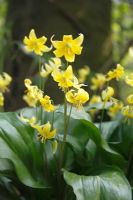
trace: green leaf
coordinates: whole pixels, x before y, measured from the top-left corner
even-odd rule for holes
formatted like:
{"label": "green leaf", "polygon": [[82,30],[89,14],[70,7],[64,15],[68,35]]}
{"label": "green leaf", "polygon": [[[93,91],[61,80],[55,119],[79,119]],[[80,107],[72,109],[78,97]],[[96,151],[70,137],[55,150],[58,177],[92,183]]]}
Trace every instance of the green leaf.
{"label": "green leaf", "polygon": [[[75,107],[72,107],[71,114],[71,118],[76,119],[83,119],[91,121],[89,120],[91,120],[90,116],[84,109],[83,107],[81,110],[79,110]],[[64,113],[64,108],[62,105],[60,106],[59,107],[56,111],[58,113]],[[67,108],[67,114],[69,117],[71,107],[68,103]]]}
{"label": "green leaf", "polygon": [[115,169],[104,169],[104,170],[97,174],[93,176],[88,176],[78,175],[74,173],[69,172],[65,170],[64,171],[64,178],[67,184],[72,187],[77,200],[124,200],[132,200],[132,195],[131,188],[127,180],[123,174],[122,172],[114,170]]}
{"label": "green leaf", "polygon": [[7,159],[12,162],[16,171],[16,173],[20,181],[24,184],[31,187],[38,188],[45,188],[49,187],[46,180],[45,176],[41,172],[44,166],[43,165],[43,161],[41,153],[41,148],[38,141],[37,142],[36,136],[34,130],[29,126],[21,121],[15,113],[0,113],[0,158],[3,159]]}
{"label": "green leaf", "polygon": [[[117,165],[118,166],[124,170],[127,163],[122,155],[110,148],[110,147],[106,141],[102,136],[99,129],[92,123],[88,121],[84,120],[80,120],[80,122],[75,128],[72,134],[73,136],[73,140],[75,139],[78,144],[78,146],[80,146],[81,153],[83,153],[86,149],[86,153],[87,153],[91,152],[87,150],[89,148],[85,148],[88,144],[89,139],[91,139],[96,145],[102,160],[107,164]],[[95,148],[93,144],[93,150],[92,148],[93,153],[97,152],[96,151],[96,149],[94,149]],[[93,159],[94,157],[94,155],[93,154]],[[75,146],[72,147],[75,148]]]}

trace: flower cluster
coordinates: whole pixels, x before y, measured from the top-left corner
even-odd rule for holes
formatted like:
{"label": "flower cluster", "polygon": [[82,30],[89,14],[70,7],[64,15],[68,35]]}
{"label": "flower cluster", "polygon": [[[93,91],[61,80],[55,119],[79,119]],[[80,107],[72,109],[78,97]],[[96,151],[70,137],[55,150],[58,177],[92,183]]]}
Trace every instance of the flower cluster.
{"label": "flower cluster", "polygon": [[[55,48],[53,54],[56,56],[51,58],[48,62],[42,65],[41,69],[39,69],[40,79],[45,78],[51,75],[54,81],[58,84],[59,88],[63,91],[66,101],[66,102],[79,109],[82,109],[82,105],[86,103],[89,99],[89,93],[83,89],[84,84],[82,84],[86,79],[90,72],[88,65],[84,67],[78,71],[78,79],[74,74],[73,70],[72,65],[68,64],[70,62],[75,62],[75,55],[80,55],[82,51],[82,45],[84,37],[81,33],[77,38],[73,39],[72,35],[64,35],[62,41],[57,40],[53,40],[53,36],[51,39],[52,46]],[[25,95],[22,97],[29,106],[34,107],[41,106],[41,110],[42,109],[47,112],[55,112],[56,107],[50,97],[46,95],[41,84],[38,88],[38,86],[32,85],[32,81],[29,79],[25,79],[24,83],[26,88]],[[24,39],[25,49],[29,52],[34,52],[38,57],[43,56],[43,52],[44,53],[48,52],[53,49],[46,46],[47,37],[43,36],[38,39],[35,32],[33,28],[29,33],[29,37],[25,36]],[[54,127],[48,122],[44,125],[34,124],[36,123],[30,123],[30,121],[27,121],[30,125],[38,131],[38,135],[42,141],[47,139],[51,139],[56,135],[56,130],[50,131]],[[61,57],[64,57],[67,63],[65,67],[61,59]]]}
{"label": "flower cluster", "polygon": [[[25,85],[26,89],[25,94],[23,98],[29,106],[34,107],[40,107],[46,112],[52,112],[54,117],[54,113],[57,108],[54,104],[52,99],[45,93],[43,85],[45,81],[42,80],[50,76],[52,77],[64,94],[65,99],[65,103],[64,112],[66,115],[66,107],[68,103],[71,104],[71,107],[75,106],[78,110],[82,109],[84,104],[88,102],[89,98],[89,93],[83,88],[88,81],[91,73],[90,69],[87,65],[83,67],[77,71],[77,78],[74,73],[73,68],[71,63],[75,61],[76,55],[80,55],[83,49],[82,45],[84,38],[83,34],[79,34],[79,36],[74,39],[72,35],[64,35],[62,40],[54,40],[52,36],[51,41],[51,48],[47,47],[46,44],[47,38],[44,36],[37,38],[35,31],[32,29],[29,34],[29,36],[24,38],[25,49],[29,52],[33,52],[37,55],[39,59],[45,53],[53,50],[53,55],[48,62],[42,63],[42,67],[39,67],[40,83],[39,87],[35,85],[32,85],[31,79],[25,79]],[[91,78],[91,82],[90,89],[95,93],[91,96],[89,104],[92,108],[94,104],[102,104],[102,111],[105,107],[108,102],[111,103],[109,107],[107,112],[110,117],[113,118],[120,112],[127,118],[133,118],[133,94],[131,94],[127,97],[127,101],[128,105],[124,106],[123,102],[120,101],[114,98],[115,94],[115,90],[111,85],[111,81],[114,80],[120,81],[120,80],[124,79],[127,84],[133,87],[133,73],[128,76],[124,76],[125,72],[125,68],[118,63],[115,68],[112,69],[105,74],[97,73]],[[31,121],[27,121],[30,125],[38,131],[38,136],[40,137],[41,141],[45,141],[47,139],[52,139],[56,136],[56,131],[53,127],[53,122],[48,122],[42,125],[33,123],[31,123],[32,119]],[[95,109],[90,109],[90,114],[94,116],[97,111],[96,107]]]}

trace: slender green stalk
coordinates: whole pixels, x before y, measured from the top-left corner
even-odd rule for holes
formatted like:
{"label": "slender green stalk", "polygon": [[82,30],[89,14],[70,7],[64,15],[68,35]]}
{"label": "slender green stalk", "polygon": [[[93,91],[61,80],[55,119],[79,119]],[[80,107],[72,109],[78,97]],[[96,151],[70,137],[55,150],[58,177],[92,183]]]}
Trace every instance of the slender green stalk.
{"label": "slender green stalk", "polygon": [[54,116],[55,112],[53,110],[52,114],[52,118],[51,125],[51,129],[53,129],[54,120]]}
{"label": "slender green stalk", "polygon": [[40,75],[41,69],[41,57],[39,57],[39,89],[42,89],[42,79]]}
{"label": "slender green stalk", "polygon": [[70,110],[67,122],[67,130],[68,128],[70,119],[72,111],[73,105],[71,103]]}
{"label": "slender green stalk", "polygon": [[67,134],[67,105],[66,96],[64,99],[64,133],[63,140],[61,148],[61,153],[60,164],[60,168],[61,170],[62,166],[64,159],[64,153],[66,140]]}
{"label": "slender green stalk", "polygon": [[101,117],[100,124],[99,128],[101,132],[102,130],[102,124],[104,116],[105,109],[106,101],[104,101],[102,108],[102,112]]}
{"label": "slender green stalk", "polygon": [[[41,57],[39,55],[39,89],[42,90],[42,77],[40,76],[41,66]],[[40,119],[42,124],[42,120],[43,116],[42,118],[43,113],[43,109],[44,108],[40,107]]]}

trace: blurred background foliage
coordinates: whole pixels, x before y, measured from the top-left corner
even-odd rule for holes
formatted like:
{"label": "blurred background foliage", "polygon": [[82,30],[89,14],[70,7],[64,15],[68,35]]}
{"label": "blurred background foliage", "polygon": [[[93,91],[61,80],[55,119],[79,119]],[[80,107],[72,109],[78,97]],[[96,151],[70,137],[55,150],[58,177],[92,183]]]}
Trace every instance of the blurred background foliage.
{"label": "blurred background foliage", "polygon": [[[7,95],[6,106],[5,104],[6,110],[15,110],[25,105],[22,98],[24,91],[23,81],[26,76],[37,80],[37,62],[36,58],[24,53],[22,47],[22,43],[24,36],[28,34],[31,28],[35,29],[38,36],[45,35],[49,38],[54,34],[56,39],[61,39],[63,34],[71,34],[76,37],[78,33],[82,33],[85,35],[84,48],[82,55],[78,57],[73,65],[75,70],[80,68],[87,64],[91,69],[91,73],[90,77],[96,72],[104,73],[113,67],[118,63],[120,63],[126,68],[128,72],[132,71],[133,65],[133,1],[131,0],[79,0],[25,0],[21,1],[15,0],[0,0],[0,72],[5,71],[12,75],[13,79],[11,90]],[[52,80],[48,80],[49,82],[46,87],[46,91],[53,99],[56,95],[57,103],[62,102],[61,93],[57,92],[57,88],[52,82]],[[115,86],[120,90],[116,90],[120,93],[116,96],[121,96],[122,98],[130,92],[128,88],[124,88],[126,92],[123,92],[123,84],[122,82]],[[43,61],[48,59],[46,56]]]}

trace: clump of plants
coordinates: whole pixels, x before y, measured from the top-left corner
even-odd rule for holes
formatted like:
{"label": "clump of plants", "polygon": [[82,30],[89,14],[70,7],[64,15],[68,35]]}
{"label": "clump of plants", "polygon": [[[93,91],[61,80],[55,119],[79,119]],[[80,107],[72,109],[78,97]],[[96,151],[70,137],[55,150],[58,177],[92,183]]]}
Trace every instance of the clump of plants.
{"label": "clump of plants", "polygon": [[[133,87],[133,74],[126,74],[124,67],[119,64],[106,74],[96,73],[89,83],[88,80],[90,69],[87,65],[79,70],[75,75],[72,65],[78,55],[82,53],[82,45],[84,38],[83,34],[79,34],[77,38],[73,39],[72,35],[64,35],[61,41],[55,40],[55,36],[51,38],[51,48],[46,45],[47,39],[44,35],[38,39],[33,28],[28,35],[24,37],[24,48],[26,52],[35,54],[38,60],[39,85],[34,84],[28,77],[23,81],[26,89],[22,99],[30,106],[15,112],[0,112],[0,185],[2,189],[0,194],[3,199],[38,200],[46,199],[49,200],[106,200],[132,200],[133,168],[133,93],[128,96],[125,102],[117,98],[118,95],[112,85],[112,81],[123,81],[131,87]],[[61,105],[55,105],[54,100],[45,93],[44,85],[50,83],[46,80],[48,76],[52,76],[54,81],[62,92],[64,96],[64,103]],[[3,94],[7,91],[12,79],[7,73],[3,73],[0,77],[0,102],[1,110],[4,103],[4,98]],[[43,59],[43,55],[49,52],[54,53],[47,63]],[[88,93],[88,84],[91,92]]]}

